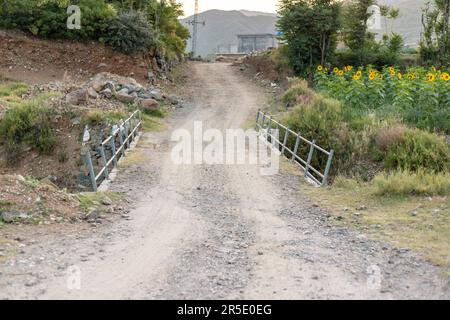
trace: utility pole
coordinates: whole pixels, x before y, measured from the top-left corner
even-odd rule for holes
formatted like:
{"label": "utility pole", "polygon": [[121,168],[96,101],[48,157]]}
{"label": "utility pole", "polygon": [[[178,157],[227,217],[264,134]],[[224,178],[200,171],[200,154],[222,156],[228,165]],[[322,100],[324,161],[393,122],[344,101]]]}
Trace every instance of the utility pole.
{"label": "utility pole", "polygon": [[199,7],[198,0],[195,0],[195,7],[193,20],[190,20],[186,23],[193,26],[192,43],[192,50],[194,59],[196,57],[197,49],[197,39],[198,29],[198,25],[201,24],[204,26],[206,25],[205,21],[198,21]]}

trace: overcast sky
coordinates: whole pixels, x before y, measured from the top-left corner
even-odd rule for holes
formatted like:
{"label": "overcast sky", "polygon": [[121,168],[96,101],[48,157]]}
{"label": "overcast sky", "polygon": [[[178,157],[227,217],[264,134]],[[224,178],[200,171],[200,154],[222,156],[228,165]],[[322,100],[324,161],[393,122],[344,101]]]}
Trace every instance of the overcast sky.
{"label": "overcast sky", "polygon": [[[244,9],[248,10],[275,13],[278,0],[199,0],[199,11],[201,12],[213,9],[230,10],[239,10]],[[185,16],[191,16],[194,12],[194,8],[195,0],[177,0],[183,4],[184,8]]]}

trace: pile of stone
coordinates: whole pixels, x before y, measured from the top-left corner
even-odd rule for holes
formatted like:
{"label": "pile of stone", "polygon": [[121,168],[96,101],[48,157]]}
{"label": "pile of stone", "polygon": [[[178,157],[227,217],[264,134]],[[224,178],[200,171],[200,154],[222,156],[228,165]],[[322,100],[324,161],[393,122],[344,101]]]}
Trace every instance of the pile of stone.
{"label": "pile of stone", "polygon": [[98,74],[89,82],[81,88],[73,91],[66,95],[66,102],[75,105],[82,105],[88,103],[90,99],[114,99],[126,104],[137,104],[143,110],[154,111],[160,109],[160,101],[167,100],[174,105],[179,105],[179,99],[174,96],[166,96],[160,89],[153,87],[148,88],[141,85],[133,78],[120,76],[104,72]]}

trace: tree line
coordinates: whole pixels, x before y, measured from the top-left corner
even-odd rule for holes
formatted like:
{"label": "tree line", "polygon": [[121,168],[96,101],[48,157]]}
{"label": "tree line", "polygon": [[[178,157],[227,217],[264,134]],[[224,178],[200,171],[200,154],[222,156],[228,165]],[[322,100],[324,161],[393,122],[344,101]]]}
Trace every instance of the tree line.
{"label": "tree line", "polygon": [[[277,24],[278,29],[282,32],[281,40],[287,45],[288,56],[292,66],[297,73],[311,74],[317,64],[369,65],[381,66],[401,64],[400,56],[404,43],[403,38],[392,30],[392,22],[401,14],[398,9],[384,5],[380,6],[380,12],[386,24],[381,39],[377,39],[376,34],[370,31],[367,22],[372,17],[368,10],[370,6],[378,4],[376,0],[350,0],[345,2],[334,0],[280,0],[278,13],[280,18]],[[420,45],[420,56],[423,64],[431,64],[437,67],[444,67],[448,65],[450,60],[450,46],[449,23],[450,0],[436,0],[424,8],[422,21],[424,29]],[[337,50],[339,42],[344,49]]]}

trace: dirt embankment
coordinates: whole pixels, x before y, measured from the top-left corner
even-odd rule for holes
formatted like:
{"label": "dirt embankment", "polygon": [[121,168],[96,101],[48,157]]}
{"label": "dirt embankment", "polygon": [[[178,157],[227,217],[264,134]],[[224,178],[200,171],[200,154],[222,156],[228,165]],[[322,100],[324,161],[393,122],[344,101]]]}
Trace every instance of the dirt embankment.
{"label": "dirt embankment", "polygon": [[156,61],[151,57],[140,54],[130,56],[119,53],[97,42],[87,42],[83,43],[63,40],[46,40],[31,36],[19,31],[0,30],[0,76],[29,83],[44,83],[52,81],[72,80],[77,81],[84,81],[88,78],[100,72],[111,72],[123,76],[131,76],[141,82],[145,82],[149,71],[156,75]]}

